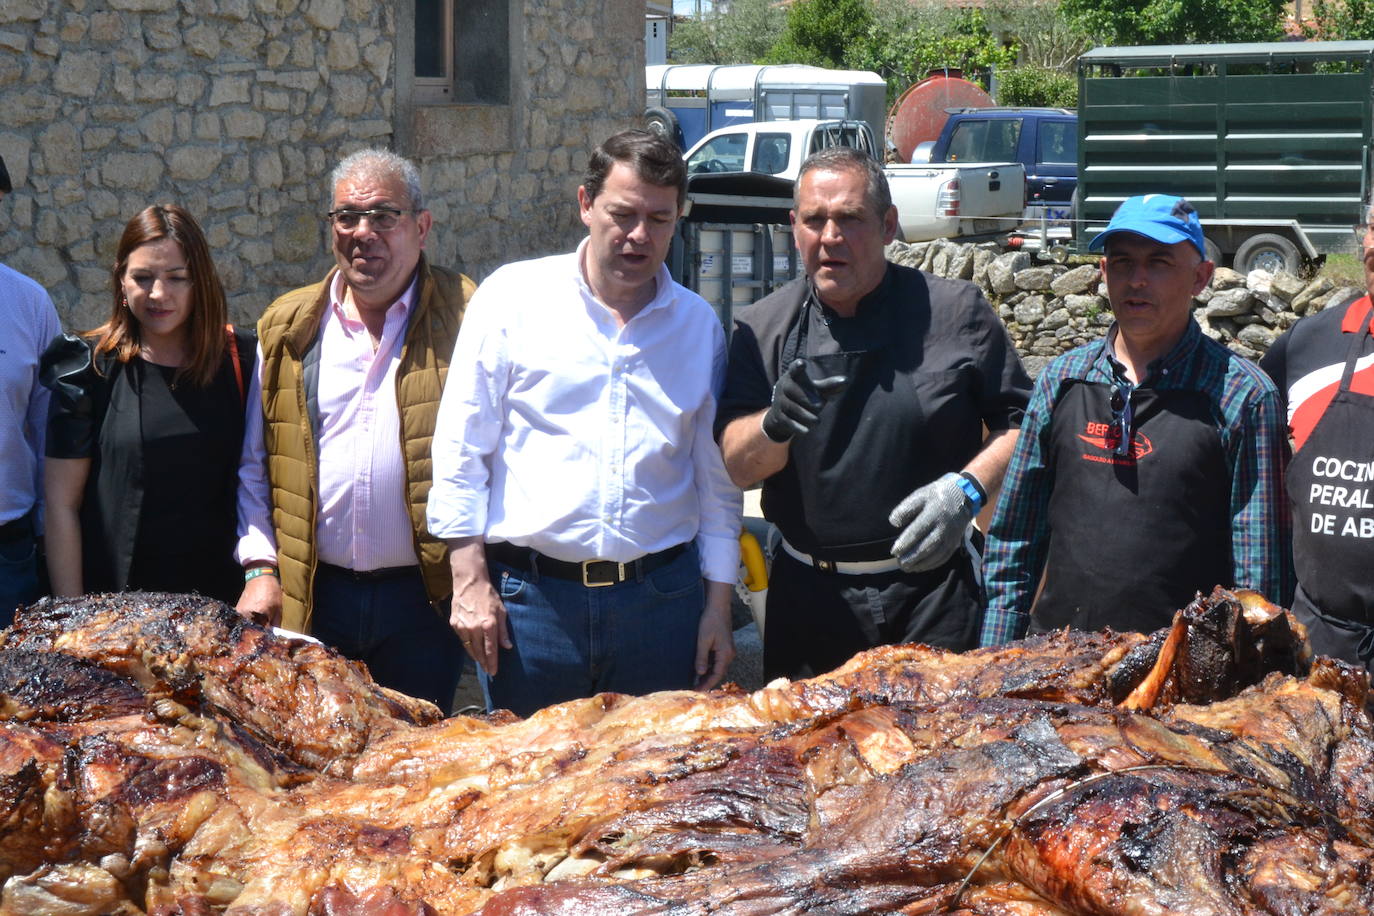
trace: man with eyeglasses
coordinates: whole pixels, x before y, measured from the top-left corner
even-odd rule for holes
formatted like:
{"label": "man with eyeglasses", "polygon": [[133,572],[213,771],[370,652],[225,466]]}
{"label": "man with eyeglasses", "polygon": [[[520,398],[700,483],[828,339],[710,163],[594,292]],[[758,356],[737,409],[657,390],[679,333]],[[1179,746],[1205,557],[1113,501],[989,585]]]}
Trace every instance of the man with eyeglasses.
{"label": "man with eyeglasses", "polygon": [[1361,252],[1367,296],[1306,316],[1279,338],[1261,361],[1286,401],[1288,425],[1294,453],[1286,474],[1287,494],[1294,511],[1293,554],[1298,581],[1291,610],[1306,626],[1313,650],[1374,670],[1374,498],[1374,306],[1374,243],[1367,208],[1364,221],[1354,229]]}
{"label": "man with eyeglasses", "polygon": [[1058,357],[1040,374],[991,524],[984,570],[990,601],[980,640],[984,646],[1064,627],[1147,632],[1169,624],[1174,611],[1216,585],[1253,588],[1275,601],[1285,601],[1291,588],[1287,517],[1281,494],[1281,467],[1285,446],[1278,392],[1259,368],[1204,335],[1192,315],[1193,298],[1209,284],[1215,267],[1206,258],[1203,231],[1194,208],[1182,198],[1153,193],[1125,200],[1089,249],[1105,251],[1100,263],[1115,321],[1104,338]]}
{"label": "man with eyeglasses", "polygon": [[431,225],[414,163],[386,150],[371,149],[345,157],[331,175],[332,202],[327,215],[336,267],[320,282],[279,297],[259,319],[259,369],[248,398],[263,409],[249,412],[240,474],[238,559],[245,569],[245,587],[237,609],[246,616],[313,636],[366,664],[378,683],[450,708],[462,666],[463,650],[447,623],[450,586],[447,545],[427,533],[425,515],[431,482],[429,445],[453,347],[473,284],[466,277],[429,263],[423,252]]}
{"label": "man with eyeglasses", "polygon": [[588,234],[575,252],[505,265],[487,279],[474,297],[455,351],[434,440],[434,485],[429,504],[429,529],[452,546],[453,626],[476,662],[487,706],[527,715],[548,704],[604,692],[637,694],[664,689],[709,688],[720,682],[733,656],[730,604],[739,562],[740,495],[726,474],[711,432],[725,349],[723,328],[707,302],[673,281],[664,263],[685,198],[686,172],[680,149],[652,132],[628,129],[593,149],[576,199]]}

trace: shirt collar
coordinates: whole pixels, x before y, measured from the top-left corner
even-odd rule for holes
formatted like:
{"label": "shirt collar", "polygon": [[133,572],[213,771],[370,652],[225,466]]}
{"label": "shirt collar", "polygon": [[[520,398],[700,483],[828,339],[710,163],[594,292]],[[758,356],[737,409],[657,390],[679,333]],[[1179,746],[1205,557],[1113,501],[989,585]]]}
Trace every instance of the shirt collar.
{"label": "shirt collar", "polygon": [[[654,297],[629,320],[632,321],[649,312],[670,307],[677,298],[676,285],[665,264],[660,264],[656,276],[657,283]],[[572,261],[572,266],[579,289],[588,303],[593,303],[600,309],[609,314],[610,309],[596,294],[589,285],[582,267],[584,254],[590,241],[589,237],[584,237],[578,246]]]}
{"label": "shirt collar", "polygon": [[[410,282],[397,300],[390,305],[387,310],[389,316],[394,309],[403,317],[407,315],[414,306],[418,291],[420,272],[417,268],[412,277]],[[343,304],[344,285],[342,271],[335,270],[331,280],[329,292],[330,305],[333,312],[340,318],[346,318],[347,314]]]}
{"label": "shirt collar", "polygon": [[1347,333],[1357,333],[1363,328],[1374,336],[1374,315],[1370,315],[1371,297],[1366,295],[1350,303],[1346,308],[1342,323],[1342,332]]}
{"label": "shirt collar", "polygon": [[[876,313],[885,308],[892,298],[890,292],[895,280],[895,272],[893,264],[887,262],[883,276],[878,284],[860,299],[854,313],[855,317]],[[838,313],[823,303],[815,288],[813,281],[808,276],[807,281],[809,295],[818,307],[818,317],[827,322],[838,317]]]}
{"label": "shirt collar", "polygon": [[[1203,337],[1200,325],[1190,317],[1183,335],[1171,350],[1148,365],[1138,385],[1146,385],[1173,373],[1191,359]],[[1125,366],[1115,357],[1112,345],[1119,331],[1117,322],[1112,323],[1102,341],[1098,361],[1100,368],[1110,376],[1123,379],[1127,378]]]}

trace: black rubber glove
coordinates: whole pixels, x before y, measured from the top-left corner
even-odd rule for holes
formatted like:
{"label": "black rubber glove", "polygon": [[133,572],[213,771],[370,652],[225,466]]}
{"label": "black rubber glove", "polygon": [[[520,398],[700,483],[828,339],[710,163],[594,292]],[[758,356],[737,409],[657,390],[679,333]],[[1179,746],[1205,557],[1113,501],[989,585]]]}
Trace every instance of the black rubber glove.
{"label": "black rubber glove", "polygon": [[832,376],[814,381],[806,374],[806,360],[798,358],[790,364],[774,386],[772,404],[762,419],[762,431],[772,442],[782,443],[808,432],[818,423],[820,410],[848,384],[848,376]]}

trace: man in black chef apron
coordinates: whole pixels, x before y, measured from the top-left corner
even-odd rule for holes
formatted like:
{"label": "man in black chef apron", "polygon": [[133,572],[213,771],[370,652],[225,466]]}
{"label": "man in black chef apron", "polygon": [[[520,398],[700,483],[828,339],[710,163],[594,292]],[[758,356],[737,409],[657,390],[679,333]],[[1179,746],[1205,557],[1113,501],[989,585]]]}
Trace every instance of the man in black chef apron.
{"label": "man in black chef apron", "polygon": [[829,671],[863,648],[915,641],[962,651],[975,643],[982,612],[981,584],[967,543],[971,520],[999,486],[1029,394],[1029,381],[1001,323],[976,286],[887,263],[883,249],[896,233],[897,217],[882,170],[866,153],[835,147],[804,161],[794,194],[793,232],[806,275],[738,313],[716,427],[731,478],[742,487],[762,483],[762,510],[783,536],[770,573],[764,652],[766,676],[794,676]]}
{"label": "man in black chef apron", "polygon": [[[1294,452],[1286,476],[1288,498],[1294,510],[1293,553],[1298,582],[1291,609],[1306,626],[1313,650],[1374,669],[1374,309],[1369,294],[1343,306],[1331,307],[1302,319],[1276,341],[1261,363],[1279,387],[1285,402]],[[1362,248],[1366,289],[1374,294],[1374,244],[1367,211],[1354,232]]]}
{"label": "man in black chef apron", "polygon": [[1290,579],[1280,474],[1285,445],[1279,394],[1257,366],[1204,335],[1192,316],[1192,299],[1210,283],[1215,266],[1206,259],[1202,227],[1192,206],[1181,198],[1155,194],[1126,199],[1089,248],[1106,252],[1100,263],[1115,320],[1104,339],[1060,355],[1040,375],[990,528],[985,567],[989,604],[980,641],[986,645],[1062,627],[1148,631],[1167,625],[1176,609],[1217,585],[1255,588],[1276,602],[1285,600]]}

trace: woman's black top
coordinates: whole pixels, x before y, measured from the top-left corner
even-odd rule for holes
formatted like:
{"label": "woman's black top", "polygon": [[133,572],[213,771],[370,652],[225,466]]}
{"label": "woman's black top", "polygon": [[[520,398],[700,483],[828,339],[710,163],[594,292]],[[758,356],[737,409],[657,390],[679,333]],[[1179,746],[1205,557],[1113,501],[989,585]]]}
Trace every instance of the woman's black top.
{"label": "woman's black top", "polygon": [[50,404],[46,453],[49,457],[92,460],[81,509],[83,584],[88,592],[134,589],[200,593],[233,604],[242,589],[242,571],[235,562],[237,472],[244,431],[244,393],[252,377],[255,341],[251,332],[235,331],[241,383],[228,347],[216,377],[204,388],[176,378],[176,370],[136,359],[124,364],[102,353],[98,373],[92,359],[92,342],[69,334],[56,339],[43,356],[40,378],[55,392]]}

